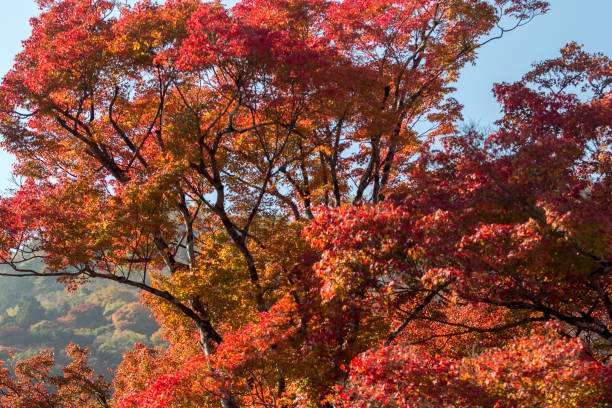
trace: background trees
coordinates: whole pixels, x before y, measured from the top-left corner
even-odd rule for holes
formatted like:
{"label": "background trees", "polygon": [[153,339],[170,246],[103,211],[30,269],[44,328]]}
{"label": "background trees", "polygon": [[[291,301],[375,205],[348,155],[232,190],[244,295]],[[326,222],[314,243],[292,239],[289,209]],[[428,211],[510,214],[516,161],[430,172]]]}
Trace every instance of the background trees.
{"label": "background trees", "polygon": [[[122,356],[125,351],[132,348],[134,342],[139,341],[149,346],[161,345],[159,327],[150,316],[150,312],[142,306],[138,307],[138,292],[103,281],[90,282],[75,292],[67,293],[62,285],[54,282],[52,278],[27,279],[3,277],[0,295],[0,359],[5,361],[4,366],[10,370],[14,370],[16,363],[46,350],[53,352],[56,365],[66,365],[70,360],[64,349],[71,343],[78,343],[80,347],[90,349],[88,356],[89,366],[98,374],[104,375],[108,379],[113,377],[107,368],[115,368],[122,360]],[[119,311],[120,318],[115,326],[112,316]],[[52,371],[52,375],[59,375],[61,371],[57,368]],[[138,312],[130,314],[130,310]],[[128,344],[131,339],[135,341]]]}
{"label": "background trees", "polygon": [[[24,176],[22,187],[0,202],[0,256],[16,275],[54,275],[72,287],[96,277],[141,289],[171,345],[163,351],[137,347],[126,359],[116,378],[115,403],[119,406],[202,406],[219,399],[224,407],[372,403],[424,406],[434,397],[472,405],[577,403],[585,394],[602,407],[608,402],[610,331],[610,63],[606,56],[585,54],[576,44],[567,45],[559,59],[541,63],[518,84],[501,84],[495,91],[506,113],[493,134],[455,130],[461,106],[448,96],[460,67],[475,60],[477,49],[547,10],[546,2],[530,0],[346,1],[244,1],[229,9],[215,3],[181,0],[127,6],[99,0],[39,1],[43,11],[1,89],[0,131],[6,148],[18,155],[17,173]],[[484,373],[487,361],[528,361],[535,352],[552,353],[561,335],[583,341],[567,340],[567,349],[576,359],[559,391],[513,384],[502,394],[488,384],[511,383],[505,372]],[[397,383],[405,371],[423,379],[410,403]],[[535,351],[530,331],[551,320],[556,322],[541,335],[552,346]],[[539,367],[543,370],[560,370],[557,353]],[[44,259],[45,271],[25,267],[33,259]],[[599,374],[587,384],[580,373],[587,368]],[[372,389],[351,388],[370,377]]]}

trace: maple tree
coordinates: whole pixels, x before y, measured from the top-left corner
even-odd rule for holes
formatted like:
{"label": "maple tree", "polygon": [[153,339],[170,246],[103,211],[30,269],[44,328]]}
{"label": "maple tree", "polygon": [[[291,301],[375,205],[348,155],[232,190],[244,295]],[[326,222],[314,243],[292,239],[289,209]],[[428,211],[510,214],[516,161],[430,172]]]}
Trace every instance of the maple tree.
{"label": "maple tree", "polygon": [[[15,276],[56,276],[74,290],[87,279],[105,279],[141,289],[170,346],[164,350],[135,346],[116,372],[112,405],[119,406],[225,406],[430,406],[434,401],[441,406],[574,406],[588,401],[603,406],[610,402],[610,346],[612,341],[610,171],[611,63],[604,55],[587,53],[570,43],[559,58],[539,64],[518,83],[496,85],[495,92],[505,111],[493,134],[456,130],[462,106],[449,95],[462,67],[476,60],[476,50],[548,10],[547,2],[532,0],[346,0],[244,0],[231,8],[195,0],[139,1],[130,6],[103,0],[38,0],[42,13],[32,21],[33,31],[0,88],[2,146],[19,158],[15,170],[24,180],[11,196],[0,199],[0,261],[12,267]],[[44,260],[45,271],[26,268],[32,259]],[[548,387],[554,375],[563,377],[556,387]]]}
{"label": "maple tree", "polygon": [[66,351],[72,362],[62,368],[63,375],[52,375],[51,371],[56,363],[52,353],[46,352],[18,363],[15,369],[15,376],[13,377],[7,368],[0,369],[0,402],[3,406],[19,408],[41,407],[56,408],[74,408],[78,407],[105,408],[110,407],[110,384],[104,380],[103,376],[96,376],[92,370],[87,365],[87,349],[82,349],[72,343],[67,347]]}

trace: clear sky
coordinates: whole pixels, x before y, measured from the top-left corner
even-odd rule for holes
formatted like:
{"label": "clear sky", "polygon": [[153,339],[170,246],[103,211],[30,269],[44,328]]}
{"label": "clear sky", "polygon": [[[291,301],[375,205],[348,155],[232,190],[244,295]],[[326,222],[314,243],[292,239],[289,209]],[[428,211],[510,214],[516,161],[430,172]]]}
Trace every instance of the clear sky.
{"label": "clear sky", "polygon": [[[479,60],[475,66],[466,67],[457,86],[458,90],[455,96],[465,106],[464,115],[466,120],[478,123],[482,126],[489,126],[498,117],[499,107],[490,93],[494,82],[518,80],[529,69],[531,64],[537,61],[556,56],[561,47],[572,40],[581,43],[590,51],[600,51],[612,57],[612,25],[609,20],[612,15],[612,0],[551,0],[551,10],[547,15],[539,17],[527,26],[509,34],[501,40],[491,43],[479,52]],[[4,74],[11,66],[14,55],[21,49],[21,41],[29,36],[29,18],[37,14],[38,10],[34,0],[0,0],[0,76]],[[10,184],[12,158],[4,152],[0,151],[0,190],[7,188]]]}

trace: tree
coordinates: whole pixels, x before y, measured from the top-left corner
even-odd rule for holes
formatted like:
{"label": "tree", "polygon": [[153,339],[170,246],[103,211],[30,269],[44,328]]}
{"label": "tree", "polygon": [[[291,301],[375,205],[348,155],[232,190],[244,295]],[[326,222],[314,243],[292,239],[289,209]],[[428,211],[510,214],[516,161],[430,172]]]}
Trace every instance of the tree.
{"label": "tree", "polygon": [[144,334],[152,334],[158,327],[154,320],[150,316],[150,311],[137,303],[128,303],[121,307],[110,316],[113,324],[117,330],[130,330]]}
{"label": "tree", "polygon": [[85,328],[93,328],[101,326],[101,322],[104,322],[103,311],[102,306],[92,303],[84,303],[76,306],[68,311],[66,315],[55,320],[65,327],[70,327],[74,328],[78,327]]}
{"label": "tree", "polygon": [[86,364],[88,350],[72,344],[65,349],[73,362],[62,368],[63,376],[54,376],[50,373],[55,363],[53,355],[47,352],[18,363],[15,372],[15,376],[11,375],[8,369],[4,368],[0,369],[0,401],[2,405],[18,408],[29,408],[38,407],[61,408],[83,407],[109,408],[109,385],[102,376],[96,377],[93,372]]}
{"label": "tree", "polygon": [[46,310],[42,307],[40,303],[35,297],[29,296],[24,296],[21,300],[18,305],[18,310],[17,314],[14,319],[16,324],[20,327],[27,329],[33,324],[41,320],[44,320],[47,314]]}
{"label": "tree", "polygon": [[[609,402],[606,361],[610,348],[610,74],[609,59],[568,44],[559,59],[541,63],[519,83],[495,88],[506,115],[491,136],[455,130],[461,106],[448,96],[460,67],[475,61],[478,48],[546,11],[547,3],[533,0],[478,0],[244,1],[231,8],[195,0],[141,1],[130,7],[103,0],[39,0],[42,12],[0,91],[2,145],[19,156],[16,172],[25,178],[13,195],[0,201],[0,256],[16,276],[53,275],[75,288],[86,279],[108,279],[142,290],[170,345],[165,351],[138,346],[118,369],[114,402],[118,406],[209,406],[219,399],[223,407],[369,404],[379,391],[391,389],[406,370],[409,379],[424,375],[412,403],[396,393],[382,396],[384,405],[428,406],[429,396],[447,404],[573,404],[585,401],[574,394],[590,395],[604,406]],[[502,372],[492,380],[482,373],[488,361],[502,361],[504,352],[521,361],[547,357],[540,370],[567,375],[568,380],[549,396],[541,385],[530,388]],[[576,359],[570,370],[562,371],[554,345],[563,343]],[[547,321],[554,321],[541,351],[530,344]],[[44,272],[23,266],[32,259],[44,259]],[[372,389],[355,389],[361,378],[373,378]],[[597,371],[597,380],[585,385],[585,369]],[[433,130],[419,134],[422,121],[433,123]],[[507,387],[503,396],[490,383]],[[474,391],[472,402],[461,391]]]}
{"label": "tree", "polygon": [[[373,201],[378,201],[378,190],[388,184],[394,161],[409,152],[416,134],[411,129],[419,117],[441,118],[440,131],[449,130],[451,120],[458,115],[458,104],[445,98],[459,68],[475,59],[474,51],[487,40],[486,36],[504,16],[520,25],[547,8],[545,3],[531,0],[520,1],[368,2],[358,9],[352,1],[345,4],[316,1],[288,2],[244,2],[227,11],[219,5],[184,0],[158,5],[145,0],[130,8],[107,1],[70,0],[39,2],[43,10],[12,71],[5,77],[2,93],[4,112],[1,126],[6,148],[23,158],[18,171],[28,178],[18,192],[3,203],[4,246],[20,253],[4,252],[2,259],[16,267],[16,274],[38,274],[14,264],[43,256],[50,272],[74,283],[87,278],[105,278],[141,288],[172,303],[199,326],[208,349],[221,338],[197,299],[179,301],[170,291],[160,291],[146,283],[149,272],[164,265],[169,271],[197,268],[198,239],[210,230],[223,230],[244,260],[257,310],[264,311],[275,301],[268,288],[279,276],[260,277],[267,261],[280,255],[260,244],[276,231],[259,215],[267,213],[282,217],[288,208],[296,219],[312,218],[312,206],[329,202],[362,201],[367,188],[374,188]],[[345,184],[350,176],[360,178],[355,192]],[[185,248],[186,260],[177,259],[180,248]],[[381,101],[372,113],[372,99]]]}

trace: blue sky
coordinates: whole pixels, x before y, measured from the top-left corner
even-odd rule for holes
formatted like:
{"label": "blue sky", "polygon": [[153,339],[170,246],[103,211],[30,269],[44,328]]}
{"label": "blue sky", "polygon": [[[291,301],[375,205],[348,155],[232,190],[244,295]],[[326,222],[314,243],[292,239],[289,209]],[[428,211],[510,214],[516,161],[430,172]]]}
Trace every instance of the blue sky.
{"label": "blue sky", "polygon": [[[465,68],[457,86],[458,90],[455,96],[465,107],[464,112],[465,119],[479,124],[484,127],[490,126],[499,114],[499,107],[491,94],[492,85],[496,82],[518,80],[529,68],[532,63],[551,57],[555,57],[562,46],[571,41],[582,43],[588,51],[600,51],[612,57],[612,26],[609,21],[612,14],[612,0],[552,0],[551,10],[547,15],[541,16],[529,24],[480,50],[476,66],[470,66]],[[21,49],[21,41],[29,36],[29,18],[37,14],[38,10],[34,0],[0,0],[0,75],[3,76],[10,67],[14,56]],[[4,152],[0,151],[0,190],[10,186],[12,157]]]}

